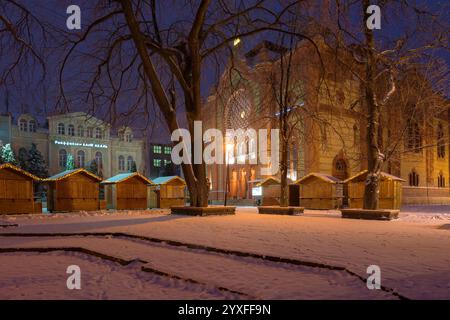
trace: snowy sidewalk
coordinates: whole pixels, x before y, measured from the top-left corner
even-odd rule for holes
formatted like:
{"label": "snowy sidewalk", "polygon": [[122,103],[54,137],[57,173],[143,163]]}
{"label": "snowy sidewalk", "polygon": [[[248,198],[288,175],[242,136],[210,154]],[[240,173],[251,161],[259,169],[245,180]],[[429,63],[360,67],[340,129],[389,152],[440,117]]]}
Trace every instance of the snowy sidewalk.
{"label": "snowy sidewalk", "polygon": [[[2,238],[2,248],[45,248],[80,247],[113,257],[129,261],[143,261],[143,267],[177,276],[182,279],[190,279],[214,288],[226,288],[230,292],[242,292],[242,298],[259,299],[396,299],[392,294],[381,291],[368,290],[361,280],[342,271],[300,266],[262,261],[258,259],[232,256],[207,252],[203,250],[192,250],[185,248],[151,244],[140,241],[134,241],[104,237],[89,237],[17,238]],[[136,293],[130,291],[130,296]]]}
{"label": "snowy sidewalk", "polygon": [[[61,233],[84,232],[118,232],[203,245],[212,247],[309,261],[344,267],[363,277],[367,277],[366,270],[369,265],[379,265],[382,273],[382,285],[394,289],[408,298],[450,299],[450,219],[446,219],[446,213],[438,214],[439,219],[422,218],[421,212],[403,212],[399,221],[370,221],[341,219],[337,212],[307,211],[305,216],[276,216],[258,215],[254,208],[238,208],[236,216],[202,217],[173,216],[156,211],[113,213],[115,214],[61,215],[52,217],[6,218],[11,222],[18,223],[19,227],[0,229],[0,233]],[[354,298],[352,283],[340,273],[326,272],[295,267],[294,270],[277,266],[238,261],[218,255],[198,255],[194,253],[156,248],[140,247],[134,242],[128,253],[136,257],[145,257],[152,265],[178,274],[183,277],[191,277],[215,285],[221,285],[259,297],[289,298],[332,297],[325,289],[328,280],[328,288],[334,289],[343,285],[350,290],[341,287],[342,295],[333,292],[336,298]],[[100,246],[107,247],[117,254],[126,252],[124,242],[116,246],[105,245],[109,240],[98,240]],[[34,238],[27,238],[22,244],[40,241]],[[10,241],[0,236],[0,247]],[[301,282],[308,292],[298,292]],[[367,297],[368,292],[360,294],[356,288],[357,296]],[[52,240],[47,239],[40,245],[49,245]],[[224,263],[230,266],[229,270],[220,266]],[[292,284],[293,278],[302,280],[297,283]],[[247,283],[257,283],[253,287]],[[89,241],[80,239],[76,241]]]}

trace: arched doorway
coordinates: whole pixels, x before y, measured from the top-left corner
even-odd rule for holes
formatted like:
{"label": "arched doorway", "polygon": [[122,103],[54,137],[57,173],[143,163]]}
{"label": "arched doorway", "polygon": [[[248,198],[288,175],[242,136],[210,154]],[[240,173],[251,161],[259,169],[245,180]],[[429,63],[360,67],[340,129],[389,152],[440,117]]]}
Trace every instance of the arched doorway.
{"label": "arched doorway", "polygon": [[348,178],[348,166],[346,160],[342,157],[338,155],[334,158],[333,162],[333,166],[332,175],[337,178],[341,180],[344,180]]}

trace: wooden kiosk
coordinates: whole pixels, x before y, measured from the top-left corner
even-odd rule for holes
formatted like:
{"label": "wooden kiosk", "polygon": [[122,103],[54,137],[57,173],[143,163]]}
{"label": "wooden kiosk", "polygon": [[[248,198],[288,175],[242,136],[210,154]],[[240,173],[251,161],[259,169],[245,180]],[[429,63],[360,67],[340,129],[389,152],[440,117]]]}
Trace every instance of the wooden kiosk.
{"label": "wooden kiosk", "polygon": [[186,183],[181,177],[177,176],[166,176],[164,177],[158,177],[152,181],[153,184],[148,185],[148,208],[169,208],[173,206],[185,206],[186,190]]}
{"label": "wooden kiosk", "polygon": [[281,184],[279,179],[275,177],[268,177],[255,185],[255,188],[258,188],[260,190],[259,194],[261,195],[256,197],[260,202],[260,206],[270,206],[279,205],[280,203]]}
{"label": "wooden kiosk", "polygon": [[41,180],[37,177],[9,163],[0,165],[0,214],[40,213],[43,207],[34,201],[34,182]]}
{"label": "wooden kiosk", "polygon": [[311,173],[294,182],[300,186],[299,195],[300,193],[300,206],[310,209],[335,209],[342,206],[343,196],[343,185],[340,180],[333,176],[321,173]]}
{"label": "wooden kiosk", "polygon": [[100,206],[99,199],[99,185],[101,178],[82,168],[78,169],[68,170],[60,173],[44,180],[49,184],[47,200],[48,210],[52,212],[59,211],[63,211],[67,212],[84,210],[89,211],[99,210]]}
{"label": "wooden kiosk", "polygon": [[[379,197],[379,209],[400,209],[402,198],[402,184],[405,180],[387,173],[381,172],[380,190]],[[365,170],[344,181],[348,186],[349,202],[349,208],[363,208],[363,201],[365,182],[368,172],[369,171]]]}
{"label": "wooden kiosk", "polygon": [[146,209],[148,204],[147,195],[147,186],[153,183],[144,176],[136,172],[131,173],[125,173],[119,174],[101,182],[105,189],[106,209],[127,210],[125,209],[132,210]]}

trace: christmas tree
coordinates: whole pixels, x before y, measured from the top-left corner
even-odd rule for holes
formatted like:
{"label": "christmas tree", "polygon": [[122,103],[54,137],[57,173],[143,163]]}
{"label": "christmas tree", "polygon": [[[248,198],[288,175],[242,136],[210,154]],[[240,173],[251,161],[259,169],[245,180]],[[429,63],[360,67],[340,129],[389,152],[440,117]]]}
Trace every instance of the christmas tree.
{"label": "christmas tree", "polygon": [[73,158],[72,154],[69,153],[67,156],[66,165],[66,170],[71,170],[75,169],[74,159]]}
{"label": "christmas tree", "polygon": [[20,148],[19,150],[18,159],[18,163],[20,167],[24,170],[28,171],[28,165],[29,155],[28,151],[24,148]]}
{"label": "christmas tree", "polygon": [[134,161],[133,161],[130,168],[130,172],[137,172],[136,162]]}
{"label": "christmas tree", "polygon": [[97,162],[96,160],[92,160],[90,163],[89,168],[88,166],[88,171],[96,175],[98,175],[98,167]]}
{"label": "christmas tree", "polygon": [[39,177],[43,178],[48,176],[48,169],[46,165],[45,161],[41,153],[37,148],[36,144],[32,143],[31,149],[28,152],[28,160],[26,163],[26,167],[29,172]]}
{"label": "christmas tree", "polygon": [[10,144],[7,144],[3,146],[0,153],[1,162],[4,163],[9,163],[15,165],[17,165],[17,162],[13,151]]}

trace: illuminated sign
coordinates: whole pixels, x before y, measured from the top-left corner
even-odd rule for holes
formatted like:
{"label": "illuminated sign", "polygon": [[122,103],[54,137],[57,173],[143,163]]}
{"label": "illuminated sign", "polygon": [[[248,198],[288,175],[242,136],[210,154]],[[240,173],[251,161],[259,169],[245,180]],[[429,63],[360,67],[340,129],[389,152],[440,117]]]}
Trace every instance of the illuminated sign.
{"label": "illuminated sign", "polygon": [[89,147],[94,148],[108,148],[108,146],[104,144],[89,143],[85,143],[69,141],[63,141],[55,140],[55,142],[54,143],[58,145],[71,146]]}
{"label": "illuminated sign", "polygon": [[262,187],[253,187],[252,190],[252,196],[262,196]]}

